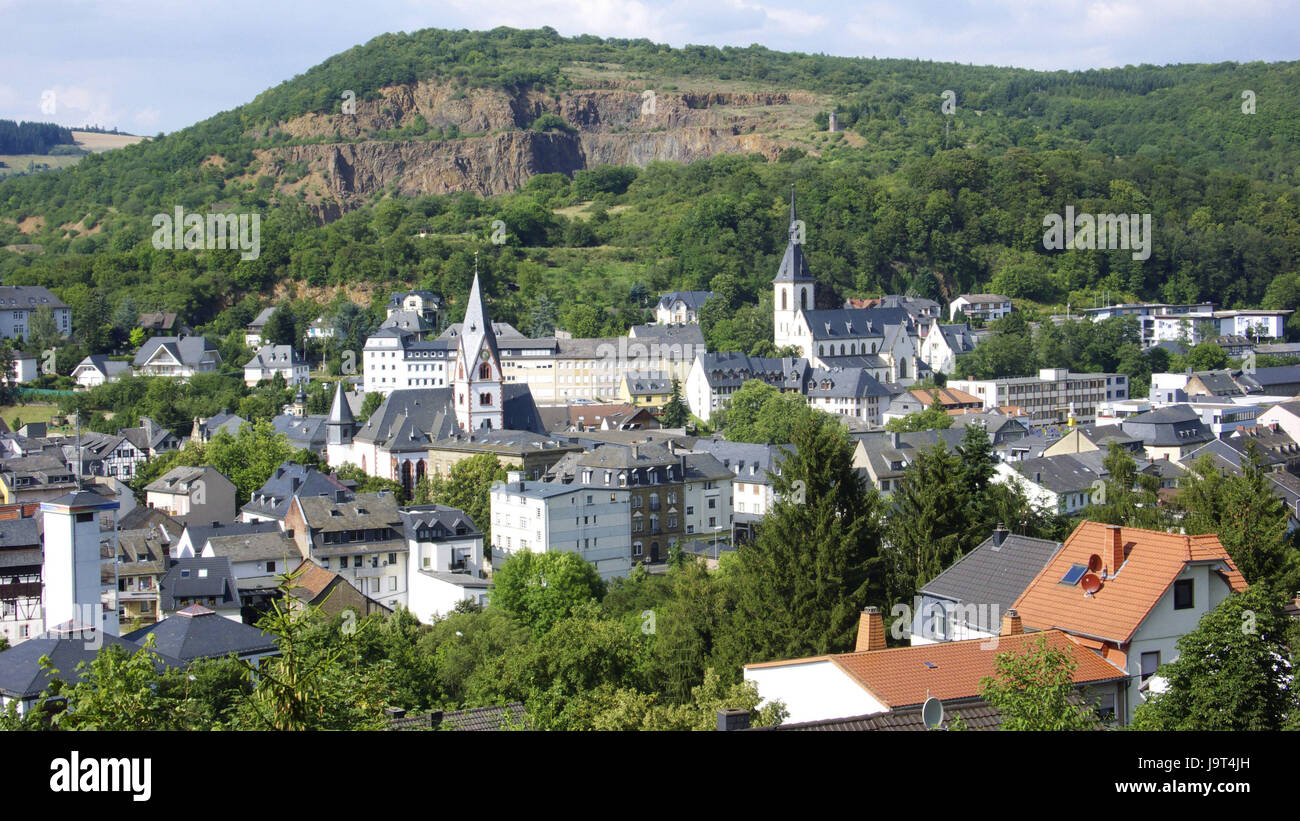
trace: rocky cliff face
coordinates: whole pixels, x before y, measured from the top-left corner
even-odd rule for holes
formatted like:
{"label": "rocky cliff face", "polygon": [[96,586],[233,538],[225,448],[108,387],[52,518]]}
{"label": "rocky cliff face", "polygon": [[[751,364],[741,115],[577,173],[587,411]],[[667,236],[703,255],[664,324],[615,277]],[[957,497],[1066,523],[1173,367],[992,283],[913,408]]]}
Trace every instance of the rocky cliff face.
{"label": "rocky cliff face", "polygon": [[[490,196],[516,190],[535,174],[569,173],[600,164],[643,166],[657,160],[687,163],[725,153],[761,153],[772,160],[791,142],[780,134],[791,123],[808,123],[818,101],[809,93],[747,93],[643,92],[620,88],[582,89],[554,96],[533,91],[512,94],[493,89],[460,90],[444,84],[422,83],[385,89],[376,100],[356,100],[355,114],[308,114],[277,126],[292,139],[318,142],[259,150],[257,175],[271,175],[285,192],[304,190],[321,220],[329,221],[386,189],[405,196],[468,191]],[[526,130],[539,116],[553,112],[577,130],[577,134]],[[423,136],[392,134],[422,121],[428,125]],[[431,139],[453,126],[464,136],[458,139]],[[291,166],[307,172],[292,183],[284,177]]]}

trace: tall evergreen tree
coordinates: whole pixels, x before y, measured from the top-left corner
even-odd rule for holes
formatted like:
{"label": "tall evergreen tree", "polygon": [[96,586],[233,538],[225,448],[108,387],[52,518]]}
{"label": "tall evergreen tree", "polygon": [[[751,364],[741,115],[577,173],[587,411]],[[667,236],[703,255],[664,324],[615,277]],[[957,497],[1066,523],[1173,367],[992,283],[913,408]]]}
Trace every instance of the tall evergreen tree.
{"label": "tall evergreen tree", "polygon": [[732,673],[745,663],[851,650],[855,639],[861,608],[882,601],[884,593],[880,554],[879,499],[852,465],[852,449],[844,428],[831,416],[819,412],[798,420],[792,436],[796,451],[786,455],[780,473],[771,476],[778,501],[762,522],[756,541],[739,546],[736,564],[728,571],[734,605],[727,628],[719,643],[719,656]]}
{"label": "tall evergreen tree", "polygon": [[966,515],[968,510],[965,492],[959,478],[962,461],[940,441],[934,447],[917,452],[915,460],[907,469],[893,495],[887,530],[891,601],[907,601],[922,586],[963,554],[967,525]]}
{"label": "tall evergreen tree", "polygon": [[669,401],[664,407],[662,415],[662,423],[665,427],[672,428],[684,427],[690,420],[690,411],[681,394],[680,381],[674,377],[672,381],[672,392]]}

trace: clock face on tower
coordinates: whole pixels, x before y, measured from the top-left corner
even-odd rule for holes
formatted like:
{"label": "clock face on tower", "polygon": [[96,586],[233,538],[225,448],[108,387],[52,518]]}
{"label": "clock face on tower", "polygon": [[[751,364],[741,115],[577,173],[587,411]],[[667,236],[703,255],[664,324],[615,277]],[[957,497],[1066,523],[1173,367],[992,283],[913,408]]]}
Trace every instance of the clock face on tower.
{"label": "clock face on tower", "polygon": [[483,349],[480,354],[480,360],[487,361],[490,357],[490,353],[487,349]]}

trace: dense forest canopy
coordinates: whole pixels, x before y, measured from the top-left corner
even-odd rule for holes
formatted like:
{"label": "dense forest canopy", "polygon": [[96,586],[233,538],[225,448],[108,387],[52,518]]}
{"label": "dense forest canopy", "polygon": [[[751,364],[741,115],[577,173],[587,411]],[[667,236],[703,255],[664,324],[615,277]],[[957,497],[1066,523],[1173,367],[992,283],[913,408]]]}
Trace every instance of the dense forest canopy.
{"label": "dense forest canopy", "polygon": [[46,154],[55,145],[73,145],[75,141],[70,129],[52,123],[18,122],[11,120],[0,119],[0,154]]}

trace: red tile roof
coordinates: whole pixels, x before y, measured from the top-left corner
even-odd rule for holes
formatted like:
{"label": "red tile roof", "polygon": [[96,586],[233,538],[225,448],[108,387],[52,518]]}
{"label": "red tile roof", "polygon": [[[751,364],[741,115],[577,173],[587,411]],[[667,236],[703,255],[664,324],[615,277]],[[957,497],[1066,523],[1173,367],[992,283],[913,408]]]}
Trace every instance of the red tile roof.
{"label": "red tile roof", "polygon": [[966,640],[747,665],[746,669],[806,663],[827,659],[847,674],[879,701],[891,709],[921,704],[930,696],[943,700],[979,697],[982,678],[997,676],[996,657],[1007,652],[1023,654],[1044,635],[1050,647],[1066,651],[1078,663],[1072,678],[1076,684],[1096,683],[1124,678],[1125,672],[1103,659],[1094,652],[1080,646],[1060,631],[1052,630],[1039,633],[1000,636],[993,647],[991,638]]}
{"label": "red tile roof", "polygon": [[[1127,643],[1152,609],[1190,562],[1217,561],[1224,565],[1226,582],[1235,593],[1245,590],[1247,585],[1215,534],[1192,536],[1126,527],[1118,528],[1126,556],[1117,574],[1108,553],[1112,533],[1105,523],[1083,521],[1014,604],[1026,627],[1041,629],[1056,628],[1121,644]],[[1105,573],[1100,590],[1088,596],[1079,584],[1068,585],[1059,583],[1074,564],[1088,565],[1093,554],[1102,557]]]}

